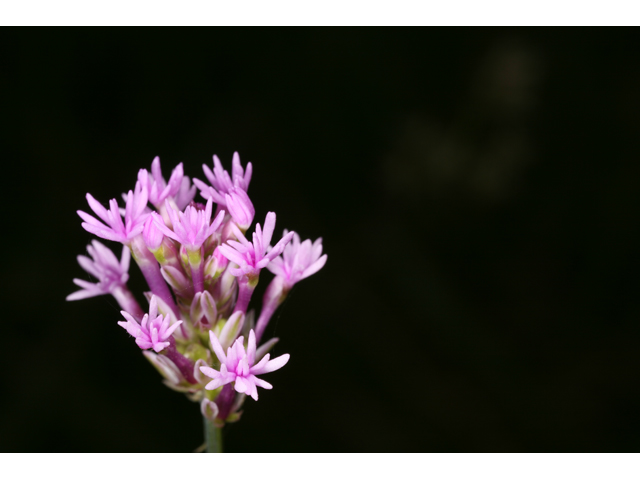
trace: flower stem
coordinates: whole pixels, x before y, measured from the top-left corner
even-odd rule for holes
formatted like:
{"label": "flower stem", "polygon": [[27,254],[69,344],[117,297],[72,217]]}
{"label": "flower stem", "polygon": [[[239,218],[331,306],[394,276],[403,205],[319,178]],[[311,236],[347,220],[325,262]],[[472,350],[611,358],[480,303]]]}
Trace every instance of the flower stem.
{"label": "flower stem", "polygon": [[187,249],[188,260],[191,270],[193,286],[196,293],[204,291],[204,263],[202,258],[203,256],[203,246],[198,250],[191,250]]}
{"label": "flower stem", "polygon": [[177,315],[180,313],[174,301],[167,284],[162,276],[159,265],[154,256],[149,250],[143,240],[142,235],[138,235],[133,240],[130,246],[133,257],[140,269],[152,293],[161,298],[173,311]]}
{"label": "flower stem", "polygon": [[261,339],[265,329],[269,322],[272,316],[279,304],[276,300],[263,305],[260,316],[257,322],[255,331],[256,337],[256,342],[259,343]]}
{"label": "flower stem", "polygon": [[234,311],[235,312],[240,311],[245,314],[252,295],[255,288],[258,282],[258,278],[257,276],[250,279],[244,276],[239,279],[238,284],[238,297]]}
{"label": "flower stem", "polygon": [[259,343],[266,327],[277,308],[284,302],[289,290],[284,287],[282,279],[280,277],[276,276],[269,285],[263,297],[263,306],[255,328],[256,340]]}
{"label": "flower stem", "polygon": [[206,451],[209,453],[223,453],[222,432],[222,428],[215,427],[214,423],[203,416],[205,435]]}
{"label": "flower stem", "polygon": [[138,322],[143,318],[144,313],[140,306],[133,295],[128,288],[124,285],[115,288],[112,294],[118,303],[121,308],[132,315]]}

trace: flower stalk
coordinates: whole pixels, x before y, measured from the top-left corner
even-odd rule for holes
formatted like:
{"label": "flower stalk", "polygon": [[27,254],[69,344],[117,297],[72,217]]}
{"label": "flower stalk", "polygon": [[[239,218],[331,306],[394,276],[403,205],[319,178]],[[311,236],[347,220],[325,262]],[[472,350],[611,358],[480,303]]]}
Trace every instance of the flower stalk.
{"label": "flower stalk", "polygon": [[258,283],[258,276],[256,275],[254,276],[244,276],[239,279],[238,284],[238,296],[236,305],[235,312],[239,312],[246,313],[247,308],[253,293]]}
{"label": "flower stalk", "polygon": [[195,293],[199,293],[204,291],[204,275],[203,248],[201,245],[200,248],[191,250],[192,249],[187,249],[187,254]]}
{"label": "flower stalk", "polygon": [[171,308],[174,313],[178,313],[177,307],[172,296],[168,286],[163,277],[160,270],[160,266],[151,252],[145,244],[141,235],[137,235],[133,240],[130,246],[133,257],[140,269],[152,293],[159,297]]}
{"label": "flower stalk", "polygon": [[203,416],[206,450],[207,453],[223,453],[222,428],[216,426],[214,421],[210,420],[205,416]]}
{"label": "flower stalk", "polygon": [[119,305],[122,309],[128,312],[138,320],[141,320],[144,314],[142,309],[137,301],[129,289],[125,286],[118,286],[112,293],[113,297],[115,298]]}

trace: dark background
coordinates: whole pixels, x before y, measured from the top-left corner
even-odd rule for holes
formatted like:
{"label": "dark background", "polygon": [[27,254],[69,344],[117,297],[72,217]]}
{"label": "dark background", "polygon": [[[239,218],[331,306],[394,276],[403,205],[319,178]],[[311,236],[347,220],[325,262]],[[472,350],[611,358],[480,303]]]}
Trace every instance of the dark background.
{"label": "dark background", "polygon": [[[255,166],[250,191],[260,223],[268,210],[277,212],[277,232],[286,227],[312,239],[322,236],[329,262],[321,272],[299,284],[266,332],[281,338],[275,354],[291,353],[290,364],[266,378],[275,389],[261,392],[259,402],[247,400],[243,419],[224,432],[227,451],[637,451],[640,447],[640,258],[640,62],[637,29],[215,29],[187,30],[1,30],[0,35],[0,148],[3,170],[2,348],[0,352],[0,451],[192,451],[203,441],[199,407],[167,388],[120,326],[117,304],[108,297],[65,303],[74,277],[87,278],[74,259],[91,240],[75,211],[88,209],[84,196],[89,191],[103,203],[134,186],[137,172],[160,154],[166,175],[181,160],[188,175],[204,179],[200,166],[217,153],[228,169],[234,150]],[[131,288],[141,293],[143,278],[132,263]]]}

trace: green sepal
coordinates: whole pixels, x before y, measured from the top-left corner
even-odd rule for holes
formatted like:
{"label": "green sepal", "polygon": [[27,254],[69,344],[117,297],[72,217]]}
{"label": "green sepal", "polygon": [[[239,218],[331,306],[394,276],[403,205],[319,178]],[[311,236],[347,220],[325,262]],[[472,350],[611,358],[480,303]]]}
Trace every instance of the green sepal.
{"label": "green sepal", "polygon": [[239,421],[242,415],[243,411],[241,409],[240,411],[232,413],[224,420],[228,423],[233,423]]}
{"label": "green sepal", "polygon": [[203,346],[196,343],[192,343],[187,346],[183,355],[195,363],[198,360],[202,360],[209,364],[211,363],[211,354],[209,350]]}
{"label": "green sepal", "polygon": [[188,261],[191,266],[199,266],[202,261],[201,249],[193,250],[186,249],[187,253]]}

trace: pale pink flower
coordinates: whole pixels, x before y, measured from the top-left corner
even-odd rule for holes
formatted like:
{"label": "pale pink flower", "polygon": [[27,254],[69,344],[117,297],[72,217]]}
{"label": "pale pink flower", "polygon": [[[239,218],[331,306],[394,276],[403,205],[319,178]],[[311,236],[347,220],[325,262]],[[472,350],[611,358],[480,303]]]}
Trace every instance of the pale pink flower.
{"label": "pale pink flower", "polygon": [[228,348],[226,355],[216,335],[210,330],[211,346],[221,365],[219,372],[210,367],[200,367],[201,372],[213,380],[206,385],[205,389],[212,390],[233,382],[236,391],[251,396],[254,400],[258,400],[257,387],[272,389],[272,385],[256,376],[280,369],[288,362],[290,355],[286,353],[270,361],[270,354],[267,354],[256,364],[256,341],[253,329],[249,334],[248,346],[246,350],[243,344],[244,337],[239,337],[232,346]]}
{"label": "pale pink flower", "polygon": [[[325,264],[327,259],[327,255],[322,255],[322,238],[319,238],[312,244],[310,239],[301,242],[298,234],[294,233],[291,242],[284,247],[281,257],[274,258],[266,268],[276,275],[282,278],[286,289],[291,289],[296,283],[320,270]],[[283,235],[287,235],[287,230],[285,229]]]}
{"label": "pale pink flower", "polygon": [[173,333],[183,321],[177,321],[171,325],[171,315],[167,314],[166,316],[158,315],[157,300],[155,295],[151,297],[149,313],[144,315],[140,324],[126,311],[120,311],[127,322],[118,322],[118,325],[126,329],[129,334],[135,337],[137,345],[144,350],[153,348],[154,352],[159,352],[170,345],[170,339]]}
{"label": "pale pink flower", "polygon": [[228,194],[225,195],[225,200],[227,209],[233,220],[242,231],[246,231],[250,226],[253,221],[255,213],[254,207],[247,193],[243,190],[241,188],[233,187]]}
{"label": "pale pink flower", "polygon": [[124,286],[127,282],[129,277],[128,272],[130,261],[130,249],[124,245],[120,262],[111,250],[101,243],[94,239],[91,245],[87,245],[87,250],[92,259],[81,255],[77,257],[78,262],[83,269],[97,279],[99,283],[93,283],[80,279],[74,279],[73,282],[83,288],[67,296],[66,300],[70,301],[82,299],[105,294],[112,294],[119,287]]}
{"label": "pale pink flower", "polygon": [[260,224],[256,224],[255,232],[253,234],[253,243],[250,243],[236,225],[232,224],[232,230],[234,234],[239,241],[230,240],[225,244],[218,247],[221,254],[239,266],[239,268],[231,268],[230,271],[235,276],[254,276],[258,275],[260,270],[265,267],[276,257],[282,252],[293,236],[295,232],[291,232],[284,236],[274,247],[270,249],[270,244],[275,227],[276,217],[275,213],[269,212],[266,217],[264,231],[261,228]]}
{"label": "pale pink flower", "polygon": [[163,232],[157,227],[157,222],[163,222],[162,218],[154,219],[154,217],[159,215],[155,212],[152,212],[147,218],[144,224],[143,232],[142,232],[144,241],[148,248],[152,251],[157,250],[162,244],[164,237]]}
{"label": "pale pink flower", "polygon": [[192,185],[190,180],[188,176],[184,176],[181,183],[180,187],[174,198],[178,209],[182,211],[188,205],[189,205],[194,198],[196,194],[197,189],[195,185]]}
{"label": "pale pink flower", "polygon": [[252,174],[252,163],[248,163],[245,171],[241,164],[238,152],[234,152],[232,166],[232,176],[224,169],[218,157],[215,154],[213,158],[214,166],[213,171],[204,163],[203,170],[205,175],[209,181],[211,186],[196,178],[193,179],[194,184],[198,187],[203,198],[207,199],[211,198],[219,205],[226,207],[227,205],[225,195],[229,193],[233,187],[240,188],[247,193]]}
{"label": "pale pink flower", "polygon": [[155,156],[151,166],[151,174],[145,169],[141,169],[138,174],[138,179],[146,188],[148,192],[149,200],[156,208],[160,208],[164,203],[167,198],[174,198],[182,186],[184,176],[182,163],[178,164],[173,170],[170,178],[167,184],[162,174],[159,157]]}
{"label": "pale pink flower", "polygon": [[102,223],[92,216],[82,211],[76,211],[83,220],[82,227],[86,230],[102,238],[128,244],[138,235],[142,232],[145,220],[148,215],[145,211],[148,199],[148,193],[146,187],[138,180],[134,191],[129,191],[126,198],[126,205],[124,211],[124,223],[116,199],[109,200],[110,209],[106,209],[88,193],[86,197],[90,207],[105,224]]}
{"label": "pale pink flower", "polygon": [[214,233],[220,226],[224,217],[224,210],[219,213],[212,223],[210,223],[212,212],[212,200],[209,199],[204,211],[194,206],[187,206],[184,212],[177,211],[167,203],[166,206],[167,213],[173,226],[173,230],[169,229],[158,215],[153,216],[156,226],[167,236],[179,242],[189,250],[199,250],[207,238]]}

